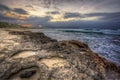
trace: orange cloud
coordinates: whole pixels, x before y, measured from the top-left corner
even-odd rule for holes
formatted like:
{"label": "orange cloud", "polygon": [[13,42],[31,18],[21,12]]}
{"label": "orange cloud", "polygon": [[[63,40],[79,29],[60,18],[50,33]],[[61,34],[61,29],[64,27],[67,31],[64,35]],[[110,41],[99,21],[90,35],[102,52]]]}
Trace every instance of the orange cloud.
{"label": "orange cloud", "polygon": [[27,18],[28,16],[29,15],[21,14],[17,14],[12,12],[8,12],[4,14],[6,15],[5,16],[17,19],[23,20]]}
{"label": "orange cloud", "polygon": [[31,27],[32,25],[33,24],[25,23],[27,24],[23,24],[20,26],[27,27]]}

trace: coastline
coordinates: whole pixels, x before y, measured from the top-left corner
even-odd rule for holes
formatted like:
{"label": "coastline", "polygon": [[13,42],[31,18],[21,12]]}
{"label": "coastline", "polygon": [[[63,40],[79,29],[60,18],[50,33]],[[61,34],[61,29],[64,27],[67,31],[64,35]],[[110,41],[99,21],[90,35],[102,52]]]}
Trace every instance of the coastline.
{"label": "coastline", "polygon": [[[101,57],[97,54],[91,51],[89,47],[85,44],[81,42],[75,40],[63,41],[58,41],[54,39],[52,39],[44,35],[43,33],[39,32],[34,32],[23,30],[4,30],[0,29],[0,31],[2,34],[0,35],[1,39],[0,44],[0,70],[0,79],[3,80],[7,80],[5,79],[12,80],[16,79],[20,80],[25,79],[23,78],[30,80],[34,79],[35,80],[42,80],[42,79],[46,80],[50,79],[55,80],[100,80],[115,80],[113,79],[119,80],[120,78],[120,66],[118,66],[113,63],[112,63]],[[31,76],[30,74],[31,72]],[[26,75],[27,73],[27,77]]]}

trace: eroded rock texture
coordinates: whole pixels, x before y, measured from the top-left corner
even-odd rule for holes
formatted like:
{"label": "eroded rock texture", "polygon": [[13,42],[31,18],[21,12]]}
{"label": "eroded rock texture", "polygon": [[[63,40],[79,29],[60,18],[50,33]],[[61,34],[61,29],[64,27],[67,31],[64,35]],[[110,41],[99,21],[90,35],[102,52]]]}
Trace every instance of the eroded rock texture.
{"label": "eroded rock texture", "polygon": [[35,33],[28,31],[5,30],[0,30],[1,34],[0,35],[0,80],[120,80],[120,67],[110,62],[109,62],[95,53],[92,52],[87,45],[81,42],[73,40],[69,41],[59,41],[49,38],[42,33]]}

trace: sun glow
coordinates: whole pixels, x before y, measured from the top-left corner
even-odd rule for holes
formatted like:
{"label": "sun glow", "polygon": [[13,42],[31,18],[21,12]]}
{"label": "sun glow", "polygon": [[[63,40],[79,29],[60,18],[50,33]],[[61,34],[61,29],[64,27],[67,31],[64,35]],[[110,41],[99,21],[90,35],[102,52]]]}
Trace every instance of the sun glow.
{"label": "sun glow", "polygon": [[95,21],[99,19],[101,17],[96,16],[98,17],[88,17],[82,18],[79,20],[90,21]]}
{"label": "sun glow", "polygon": [[76,18],[68,18],[64,19],[66,18],[56,16],[55,18],[55,16],[49,21],[52,22],[61,22],[74,21],[80,20],[83,21],[95,21],[100,19],[98,18],[102,18],[100,17],[91,17],[79,18],[80,17]]}

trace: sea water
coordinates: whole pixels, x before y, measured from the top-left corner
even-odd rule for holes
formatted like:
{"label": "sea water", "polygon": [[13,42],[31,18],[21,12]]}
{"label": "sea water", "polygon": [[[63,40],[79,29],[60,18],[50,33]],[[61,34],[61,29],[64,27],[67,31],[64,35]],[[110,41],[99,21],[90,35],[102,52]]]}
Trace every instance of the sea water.
{"label": "sea water", "polygon": [[101,56],[107,59],[108,60],[113,62],[119,65],[120,65],[120,29],[115,30],[107,29],[33,29],[32,31],[38,32],[42,32],[49,37],[54,38],[52,39],[57,39],[58,41],[65,40],[78,40],[83,42],[87,44],[88,44],[91,49],[92,50],[96,53],[97,53]]}

